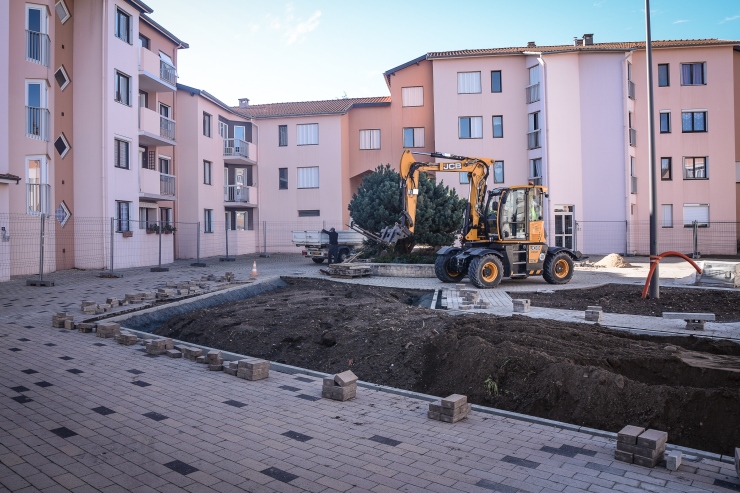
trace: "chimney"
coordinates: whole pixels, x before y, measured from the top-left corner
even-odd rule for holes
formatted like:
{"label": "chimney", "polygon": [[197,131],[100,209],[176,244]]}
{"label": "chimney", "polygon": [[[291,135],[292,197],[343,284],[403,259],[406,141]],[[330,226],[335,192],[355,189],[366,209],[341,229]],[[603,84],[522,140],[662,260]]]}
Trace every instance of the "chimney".
{"label": "chimney", "polygon": [[589,46],[593,45],[593,34],[584,34],[583,37],[584,45]]}
{"label": "chimney", "polygon": [[536,47],[536,45],[534,41],[529,41],[527,44],[527,48],[531,48]]}
{"label": "chimney", "polygon": [[239,98],[239,108],[247,108],[249,105],[249,98]]}
{"label": "chimney", "polygon": [[583,39],[580,39],[576,37],[574,37],[574,46],[582,46],[583,44]]}

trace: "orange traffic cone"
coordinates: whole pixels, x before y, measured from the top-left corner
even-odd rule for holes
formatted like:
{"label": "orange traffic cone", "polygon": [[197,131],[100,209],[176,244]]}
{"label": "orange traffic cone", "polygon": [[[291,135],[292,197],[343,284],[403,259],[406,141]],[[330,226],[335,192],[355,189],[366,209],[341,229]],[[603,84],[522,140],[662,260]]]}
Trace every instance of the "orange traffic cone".
{"label": "orange traffic cone", "polygon": [[257,277],[258,275],[258,273],[256,263],[256,259],[253,263],[253,266],[251,272],[251,277]]}

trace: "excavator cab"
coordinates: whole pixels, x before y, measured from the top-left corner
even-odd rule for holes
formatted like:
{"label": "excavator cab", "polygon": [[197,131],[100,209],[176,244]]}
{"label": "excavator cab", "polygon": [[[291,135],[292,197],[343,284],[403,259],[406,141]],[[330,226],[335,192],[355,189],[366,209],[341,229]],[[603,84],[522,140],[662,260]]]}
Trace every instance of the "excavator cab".
{"label": "excavator cab", "polygon": [[544,190],[540,187],[529,186],[527,187],[499,188],[489,191],[483,216],[483,228],[489,241],[522,241],[545,242],[544,234],[543,207]]}

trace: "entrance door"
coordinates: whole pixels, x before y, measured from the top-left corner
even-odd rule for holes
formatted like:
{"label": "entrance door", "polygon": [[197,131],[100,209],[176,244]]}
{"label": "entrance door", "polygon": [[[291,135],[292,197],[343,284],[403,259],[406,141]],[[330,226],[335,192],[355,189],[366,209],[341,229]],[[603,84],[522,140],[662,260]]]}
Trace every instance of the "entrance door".
{"label": "entrance door", "polygon": [[559,205],[555,207],[554,215],[555,221],[555,246],[564,247],[570,249],[575,249],[574,226],[574,205]]}

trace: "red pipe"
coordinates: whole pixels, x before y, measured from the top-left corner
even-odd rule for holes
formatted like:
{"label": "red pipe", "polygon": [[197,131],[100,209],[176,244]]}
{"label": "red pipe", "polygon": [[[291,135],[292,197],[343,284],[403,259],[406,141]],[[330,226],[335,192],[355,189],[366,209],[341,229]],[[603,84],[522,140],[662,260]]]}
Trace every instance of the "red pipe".
{"label": "red pipe", "polygon": [[642,292],[642,299],[646,299],[650,282],[659,263],[663,258],[673,256],[682,258],[689,262],[696,270],[700,274],[702,274],[702,269],[691,259],[685,255],[674,251],[669,251],[656,256],[651,256],[650,259],[651,262],[650,269],[648,276],[647,276],[644,288]]}

